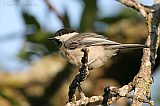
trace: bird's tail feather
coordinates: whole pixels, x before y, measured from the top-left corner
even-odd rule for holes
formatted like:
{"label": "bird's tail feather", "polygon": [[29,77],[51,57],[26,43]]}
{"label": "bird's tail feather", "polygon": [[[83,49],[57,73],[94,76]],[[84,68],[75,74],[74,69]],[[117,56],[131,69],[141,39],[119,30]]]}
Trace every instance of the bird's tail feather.
{"label": "bird's tail feather", "polygon": [[113,45],[108,47],[108,48],[117,49],[135,49],[144,48],[148,48],[148,46],[147,45],[139,44],[120,44],[118,45]]}

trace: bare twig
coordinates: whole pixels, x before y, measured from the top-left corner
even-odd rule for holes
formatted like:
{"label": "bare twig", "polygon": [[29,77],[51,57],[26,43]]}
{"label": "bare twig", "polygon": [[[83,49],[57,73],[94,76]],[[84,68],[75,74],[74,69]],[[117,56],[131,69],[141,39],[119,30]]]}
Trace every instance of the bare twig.
{"label": "bare twig", "polygon": [[[69,102],[72,102],[76,100],[75,92],[77,87],[79,86],[80,89],[80,83],[86,79],[89,73],[88,68],[88,49],[87,48],[83,48],[82,51],[83,53],[84,51],[84,57],[82,57],[81,63],[82,61],[82,66],[79,70],[79,72],[74,79],[70,85],[69,88],[68,97],[69,95]],[[80,92],[81,94],[83,93],[81,92]]]}
{"label": "bare twig", "polygon": [[145,48],[143,52],[142,62],[141,65],[139,73],[135,76],[133,82],[135,85],[135,92],[134,94],[132,106],[141,106],[143,102],[144,98],[147,97],[147,99],[150,99],[150,87],[152,83],[152,80],[151,73],[155,64],[155,62],[156,54],[159,42],[158,37],[159,32],[158,28],[160,21],[160,8],[159,4],[153,5],[152,7],[148,7],[141,4],[136,0],[120,0],[118,1],[124,4],[129,7],[139,11],[142,15],[145,19],[146,17],[146,21],[148,28],[148,34],[149,34],[145,44],[149,46],[151,48]]}
{"label": "bare twig", "polygon": [[50,10],[52,10],[57,16],[60,20],[63,20],[64,18],[55,8],[51,3],[49,0],[45,0],[46,3]]}
{"label": "bare twig", "polygon": [[83,106],[88,104],[99,103],[100,104],[102,102],[103,98],[102,96],[93,96],[91,97],[86,97],[82,98],[79,100],[74,102],[70,102],[65,105],[67,106]]}
{"label": "bare twig", "polygon": [[130,98],[131,98],[130,94],[129,93],[132,89],[133,91],[133,86],[131,81],[128,85],[124,85],[123,87],[119,88],[114,87],[114,86],[107,87],[104,89],[104,93],[103,98],[102,105],[107,106],[115,102],[122,97],[125,97],[129,99]]}
{"label": "bare twig", "polygon": [[115,0],[125,5],[138,11],[142,10],[142,7],[145,11],[145,12],[149,13],[154,12],[154,9],[152,9],[152,6],[146,6],[142,4],[138,3],[137,2],[139,1],[131,0]]}
{"label": "bare twig", "polygon": [[101,104],[102,101],[102,104],[106,106],[107,104],[111,104],[117,101],[119,98],[124,97],[128,98],[128,99],[132,97],[128,94],[133,88],[132,82],[130,83],[129,84],[122,87],[118,89],[118,88],[111,86],[104,89],[104,95],[102,96],[98,96],[86,97],[82,91],[83,90],[79,90],[80,92],[80,96],[81,96],[80,100],[70,102],[65,105],[67,106],[81,106],[89,104],[93,104],[97,103]]}
{"label": "bare twig", "polygon": [[[128,93],[134,89],[133,86],[134,88],[134,86],[132,82],[131,82],[127,85],[122,86],[124,87],[119,88],[113,87],[115,86],[106,87],[104,90],[104,95],[102,96],[98,96],[86,97],[84,93],[82,92],[81,87],[79,91],[80,91],[80,96],[81,96],[80,100],[69,102],[65,105],[68,106],[83,106],[89,104],[101,104],[102,101],[102,105],[106,106],[116,102],[116,101],[122,97],[129,98],[127,99],[132,99],[134,98],[133,95],[131,95]],[[141,99],[139,98],[138,100],[144,103],[154,104],[152,103],[154,102],[147,99]]]}
{"label": "bare twig", "polygon": [[[81,95],[81,99],[77,101],[67,103],[67,106],[78,106],[85,105],[89,103],[102,102],[103,105],[107,105],[116,102],[119,98],[124,97],[128,98],[133,100],[132,106],[141,106],[143,102],[144,103],[147,103],[151,105],[152,106],[154,105],[154,102],[150,100],[150,87],[152,83],[152,80],[151,73],[155,64],[155,59],[157,54],[156,54],[158,46],[159,41],[160,27],[159,29],[160,17],[160,4],[156,4],[152,6],[146,6],[139,3],[138,0],[116,0],[118,1],[129,7],[134,9],[140,12],[145,19],[148,27],[148,34],[149,34],[145,44],[151,48],[146,48],[143,50],[143,54],[141,66],[139,73],[134,77],[133,81],[126,85],[118,89],[118,88],[112,86],[105,88],[105,92],[103,96],[94,96],[90,98],[86,97],[82,92],[80,89]],[[129,94],[134,88],[135,91],[133,96]]]}
{"label": "bare twig", "polygon": [[104,92],[102,104],[104,106],[108,106],[108,104],[107,103],[110,98],[111,98],[110,91],[109,87],[105,87],[107,88],[104,88]]}
{"label": "bare twig", "polygon": [[134,79],[135,85],[135,92],[133,100],[133,102],[132,106],[140,106],[142,105],[142,101],[139,101],[139,99],[144,99],[146,96],[149,100],[151,98],[150,95],[150,87],[152,83],[152,80],[151,73],[155,64],[155,62],[156,54],[159,42],[159,37],[158,37],[159,32],[158,28],[160,21],[160,7],[159,5],[159,9],[156,10],[152,13],[147,14],[146,21],[147,21],[148,29],[149,34],[147,39],[146,44],[147,45],[151,48],[149,49],[144,49],[143,54],[142,61],[139,73],[138,73]]}

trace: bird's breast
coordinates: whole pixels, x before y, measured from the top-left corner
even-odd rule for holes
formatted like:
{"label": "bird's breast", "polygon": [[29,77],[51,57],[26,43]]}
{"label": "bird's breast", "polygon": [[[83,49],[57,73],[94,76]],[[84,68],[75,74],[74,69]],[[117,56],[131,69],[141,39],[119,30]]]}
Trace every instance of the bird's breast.
{"label": "bird's breast", "polygon": [[[105,64],[104,63],[112,57],[116,52],[116,50],[106,49],[105,50],[104,46],[89,46],[91,47],[87,47],[89,51],[88,54],[88,60],[89,68],[96,68],[101,66]],[[72,50],[66,49],[61,50],[63,55],[64,55],[67,60],[72,64],[79,66],[81,66],[82,65],[81,60],[83,56],[84,53],[80,50],[83,48],[77,48]]]}

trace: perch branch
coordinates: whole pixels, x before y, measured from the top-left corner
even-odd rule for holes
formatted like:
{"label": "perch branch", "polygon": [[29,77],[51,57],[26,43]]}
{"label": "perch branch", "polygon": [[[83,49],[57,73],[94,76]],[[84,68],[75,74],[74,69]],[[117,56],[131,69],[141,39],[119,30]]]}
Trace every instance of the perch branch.
{"label": "perch branch", "polygon": [[[152,80],[151,73],[155,64],[155,62],[156,54],[159,42],[159,38],[158,37],[159,33],[159,29],[160,17],[160,8],[159,4],[156,4],[151,7],[147,6],[145,6],[141,4],[136,0],[117,0],[120,2],[129,7],[139,11],[146,20],[147,25],[148,29],[148,34],[149,34],[145,44],[151,48],[145,48],[143,51],[143,55],[140,69],[139,73],[135,76],[133,82],[135,85],[135,92],[134,94],[132,106],[141,106],[143,102],[144,98],[147,97],[148,100],[150,100],[150,87],[152,83]],[[158,3],[157,1],[156,3]]]}
{"label": "perch branch", "polygon": [[124,87],[118,88],[117,88],[113,86],[108,87],[104,88],[104,93],[103,98],[102,105],[107,106],[115,102],[122,97],[125,97],[129,99],[130,98],[132,97],[129,95],[129,93],[132,89],[133,91],[133,83],[131,82],[127,85],[122,86]]}
{"label": "perch branch", "polygon": [[89,104],[95,103],[99,103],[102,102],[103,98],[102,96],[94,96],[90,97],[86,97],[80,99],[80,100],[73,102],[75,103],[71,102],[67,103],[66,106],[83,106]]}
{"label": "perch branch", "polygon": [[[102,101],[103,105],[108,104],[114,103],[115,102],[121,97],[131,98],[132,97],[128,94],[133,88],[133,87],[132,83],[129,83],[129,84],[122,87],[118,89],[118,88],[111,86],[104,89],[104,95],[102,96],[98,96],[86,97],[83,92],[82,93],[80,89],[80,94],[81,96],[80,100],[78,100],[73,102],[69,102],[65,105],[68,106],[81,106],[89,104],[94,104],[98,103],[96,104],[101,104]],[[105,98],[109,95],[110,95],[107,99]],[[106,90],[107,89],[109,90]]]}
{"label": "perch branch", "polygon": [[152,9],[152,6],[147,6],[140,3],[136,0],[115,0],[125,5],[130,8],[134,8],[132,9],[139,11],[142,9],[144,9],[145,12],[149,13],[154,12],[154,9]]}
{"label": "perch branch", "polygon": [[[124,97],[128,98],[133,100],[132,105],[133,106],[141,106],[143,102],[144,103],[147,103],[151,105],[151,106],[155,105],[153,101],[150,101],[150,87],[152,83],[152,80],[151,73],[153,69],[155,62],[156,54],[158,46],[159,40],[158,35],[159,37],[160,32],[159,28],[160,18],[160,8],[159,4],[156,4],[152,6],[146,6],[139,3],[138,0],[116,0],[118,1],[125,5],[138,11],[139,11],[146,20],[146,21],[148,28],[148,34],[149,34],[145,44],[150,48],[145,48],[143,51],[143,55],[140,69],[139,73],[134,77],[133,81],[126,85],[118,89],[118,88],[111,86],[104,89],[104,95],[102,96],[98,96],[86,97],[82,91],[80,90],[81,99],[76,101],[67,103],[66,106],[78,106],[85,105],[91,103],[103,102],[101,103],[106,106],[111,104],[112,103],[116,102],[119,98]],[[75,90],[78,86],[80,89],[80,82],[82,82],[86,77],[82,80],[82,78],[78,83],[78,75],[80,76],[80,73],[75,77],[75,78],[70,87],[71,92],[72,90],[71,88],[74,88],[71,96],[69,96],[70,98],[70,100],[71,102],[73,97],[74,99],[75,91]],[[134,95],[130,95],[130,91],[134,90],[133,89],[135,90]],[[85,57],[84,55],[83,59]]]}
{"label": "perch branch", "polygon": [[[81,88],[80,87],[81,82],[85,80],[87,77],[89,73],[88,66],[88,49],[87,48],[83,48],[82,51],[83,53],[84,51],[84,56],[82,58],[81,63],[82,61],[82,66],[79,70],[79,72],[74,79],[70,85],[69,88],[68,97],[69,95],[69,102],[72,102],[76,100],[75,92],[77,87]],[[82,94],[82,93],[83,92],[79,93]]]}
{"label": "perch branch", "polygon": [[[68,106],[83,106],[89,104],[101,104],[102,101],[102,105],[106,106],[116,102],[116,101],[122,97],[124,97],[128,99],[133,99],[133,96],[128,93],[134,89],[134,87],[133,82],[131,82],[127,85],[122,86],[124,87],[119,88],[113,87],[115,86],[106,87],[104,90],[104,95],[102,96],[98,96],[86,97],[82,91],[80,90],[79,89],[81,97],[80,100],[78,100],[73,102],[69,102],[65,105]],[[146,103],[153,104],[153,101],[148,100],[144,99],[139,99],[139,101]]]}
{"label": "perch branch", "polygon": [[159,30],[160,16],[160,7],[159,5],[159,9],[156,10],[152,13],[147,14],[146,20],[147,22],[148,28],[148,32],[149,34],[147,40],[145,44],[151,47],[143,50],[143,54],[142,61],[139,73],[138,73],[134,79],[135,84],[135,92],[133,100],[133,102],[132,106],[140,106],[142,105],[142,101],[139,101],[139,99],[144,99],[146,96],[148,100],[149,98],[150,100],[150,89],[152,82],[152,80],[151,73],[155,64],[155,59],[157,55],[158,54],[156,54],[159,42]]}

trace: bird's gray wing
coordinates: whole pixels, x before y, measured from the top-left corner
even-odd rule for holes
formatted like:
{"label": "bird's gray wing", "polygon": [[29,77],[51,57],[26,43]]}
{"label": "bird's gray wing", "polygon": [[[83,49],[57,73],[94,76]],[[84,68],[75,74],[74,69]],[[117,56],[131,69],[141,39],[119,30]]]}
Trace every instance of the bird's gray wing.
{"label": "bird's gray wing", "polygon": [[65,46],[65,47],[69,49],[73,49],[78,48],[83,46],[87,47],[91,46],[95,46],[108,45],[117,45],[121,44],[113,41],[111,41],[101,35],[98,35],[94,33],[81,33],[80,35],[78,34],[75,36],[66,41]]}

